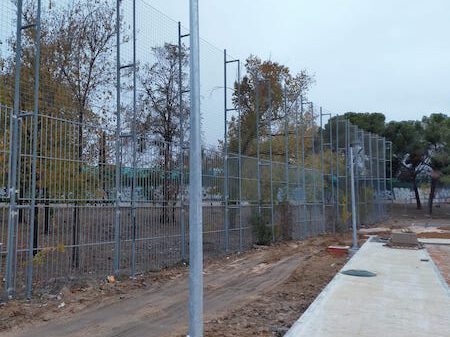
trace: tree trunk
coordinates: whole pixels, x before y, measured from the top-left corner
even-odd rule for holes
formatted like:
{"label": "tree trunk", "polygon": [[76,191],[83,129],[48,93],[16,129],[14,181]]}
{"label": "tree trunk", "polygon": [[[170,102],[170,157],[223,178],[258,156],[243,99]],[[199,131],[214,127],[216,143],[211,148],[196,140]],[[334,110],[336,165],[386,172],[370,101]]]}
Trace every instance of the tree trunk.
{"label": "tree trunk", "polygon": [[[80,201],[76,200],[74,204],[73,216],[72,235],[72,265],[74,269],[78,269],[79,265],[79,247],[80,227],[79,202]],[[82,191],[80,190],[81,184],[82,174],[83,140],[83,123],[84,111],[81,107],[79,114],[78,137],[78,175],[79,179],[76,190],[79,190],[75,194],[76,199],[80,199],[82,196]]]}
{"label": "tree trunk", "polygon": [[418,190],[418,189],[416,181],[416,177],[414,177],[413,180],[413,188],[415,196],[417,209],[421,209],[421,205],[420,196]]}
{"label": "tree trunk", "polygon": [[428,202],[428,207],[429,215],[432,215],[433,202],[434,200],[437,183],[437,179],[436,178],[432,178],[431,182],[430,191]]}
{"label": "tree trunk", "polygon": [[99,184],[101,188],[103,194],[102,198],[104,199],[107,198],[108,194],[106,183],[106,132],[102,131],[100,136],[99,145],[99,165],[98,163],[99,169]]}

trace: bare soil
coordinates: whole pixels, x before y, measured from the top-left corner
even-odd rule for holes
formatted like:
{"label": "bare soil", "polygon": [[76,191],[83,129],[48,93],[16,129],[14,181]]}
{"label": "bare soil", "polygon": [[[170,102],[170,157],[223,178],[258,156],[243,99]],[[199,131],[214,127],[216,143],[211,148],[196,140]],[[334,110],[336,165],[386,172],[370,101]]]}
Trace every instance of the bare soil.
{"label": "bare soil", "polygon": [[[330,245],[350,245],[350,234],[334,236],[322,236],[302,241],[283,242],[269,247],[257,247],[243,254],[206,260],[204,269],[205,309],[205,336],[214,337],[249,336],[282,336],[306,309],[346,261],[347,257],[335,257],[325,250]],[[106,336],[124,337],[159,336],[185,336],[187,331],[188,271],[185,265],[139,276],[136,280],[120,278],[111,282],[78,281],[49,291],[30,301],[11,301],[0,305],[0,335],[7,337]],[[450,207],[438,208],[431,219],[423,211],[417,211],[412,207],[405,210],[403,206],[393,208],[393,217],[386,222],[368,227],[379,234],[388,235],[391,231],[413,225],[433,227],[442,232],[448,228]],[[448,259],[448,251],[442,252],[440,247],[438,252],[432,252],[433,260],[439,255],[444,262]],[[448,281],[448,270],[438,264],[444,276]]]}
{"label": "bare soil", "polygon": [[286,281],[278,287],[268,291],[248,304],[230,312],[223,317],[214,319],[207,322],[205,328],[205,336],[216,337],[249,336],[283,336],[291,326],[309,306],[320,292],[329,282],[335,274],[344,264],[345,258],[333,256],[323,250],[305,259],[304,263],[298,266]]}
{"label": "bare soil", "polygon": [[[309,305],[345,262],[347,258],[333,256],[326,252],[327,245],[348,243],[349,236],[323,236],[306,240],[281,243],[268,247],[257,247],[249,252],[212,260],[206,262],[204,273],[205,299],[205,330],[207,336],[281,336]],[[187,330],[188,308],[187,267],[178,267],[146,275],[136,280],[117,280],[113,283],[89,284],[76,284],[70,287],[65,287],[56,295],[43,296],[30,302],[22,301],[10,301],[0,308],[0,335],[5,336],[68,336],[72,337],[79,336],[185,336]]]}
{"label": "bare soil", "polygon": [[450,239],[450,232],[445,233],[433,232],[424,232],[417,234],[418,239],[419,238],[431,238],[446,239]]}

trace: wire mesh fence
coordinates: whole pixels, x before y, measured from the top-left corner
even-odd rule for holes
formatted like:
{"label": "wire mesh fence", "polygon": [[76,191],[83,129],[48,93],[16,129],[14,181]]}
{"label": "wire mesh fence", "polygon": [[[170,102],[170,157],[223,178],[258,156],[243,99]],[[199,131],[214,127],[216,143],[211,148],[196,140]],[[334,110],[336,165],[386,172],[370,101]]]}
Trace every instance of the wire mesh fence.
{"label": "wire mesh fence", "polygon": [[[40,289],[48,283],[73,277],[95,277],[115,274],[134,275],[187,261],[189,249],[189,190],[189,81],[187,31],[183,26],[160,13],[143,0],[127,1],[18,1],[0,5],[0,231],[0,274],[8,295],[31,295],[32,289]],[[275,78],[266,77],[261,70],[241,76],[241,62],[202,40],[201,45],[202,112],[205,128],[203,157],[203,238],[205,255],[214,256],[249,249],[254,243],[265,244],[279,240],[302,239],[323,233],[346,230],[350,223],[349,150],[355,153],[356,194],[358,223],[373,223],[387,216],[389,202],[385,196],[391,176],[389,146],[385,139],[359,129],[343,118],[326,113],[307,100],[303,90],[289,91],[281,75]],[[219,147],[207,147],[213,137],[221,139]]]}

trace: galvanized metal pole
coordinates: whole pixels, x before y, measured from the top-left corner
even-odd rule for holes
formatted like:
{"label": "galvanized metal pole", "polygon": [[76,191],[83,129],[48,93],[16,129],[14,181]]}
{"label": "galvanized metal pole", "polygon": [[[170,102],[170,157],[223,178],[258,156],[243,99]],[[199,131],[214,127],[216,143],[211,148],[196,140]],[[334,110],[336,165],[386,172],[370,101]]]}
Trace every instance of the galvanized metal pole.
{"label": "galvanized metal pole", "polygon": [[[370,177],[369,175],[370,184],[372,191],[374,191],[373,176],[373,160],[372,139],[372,135],[373,134],[369,133],[369,156],[370,160],[369,164],[370,168]],[[374,214],[374,210],[372,206],[371,222],[373,222]],[[374,192],[372,192],[372,200],[369,202],[373,204],[375,202],[374,197]]]}
{"label": "galvanized metal pole", "polygon": [[[300,160],[300,155],[299,134],[299,122],[300,124],[299,117],[298,108],[295,111],[295,160],[297,167],[296,174],[297,172],[297,186],[296,191],[297,199],[296,197],[298,203],[296,206],[298,213],[300,210],[300,190],[301,182],[300,165],[301,167]],[[297,222],[300,217],[300,216],[297,216]],[[303,227],[303,235],[305,231]]]}
{"label": "galvanized metal pole", "polygon": [[314,106],[313,102],[309,102],[311,111],[311,135],[312,161],[312,165],[311,169],[312,175],[313,188],[311,212],[312,216],[311,217],[311,221],[314,222],[315,232],[314,234],[317,235],[318,233],[316,213],[317,213],[316,207],[317,201],[317,182],[316,180],[317,168],[315,168],[315,159],[316,155],[315,146],[315,136],[314,125],[315,121]]}
{"label": "galvanized metal pole", "polygon": [[133,153],[132,160],[132,175],[131,198],[131,205],[132,227],[132,256],[131,277],[134,278],[136,273],[136,185],[137,155],[137,151],[136,145],[137,141],[136,134],[136,129],[137,107],[136,108],[137,99],[136,94],[137,96],[136,84],[137,80],[136,75],[136,0],[133,0],[133,105],[132,128],[131,132],[132,134],[132,149]]}
{"label": "galvanized metal pole", "polygon": [[239,169],[238,175],[239,183],[239,230],[240,234],[239,239],[239,248],[242,253],[243,249],[243,233],[242,200],[242,151],[241,128],[241,77],[240,60],[238,60],[238,82],[237,86],[238,90],[238,157],[239,155],[238,162]]}
{"label": "galvanized metal pole", "polygon": [[190,120],[191,124],[190,135],[191,139],[190,143],[190,147],[189,212],[190,245],[189,296],[189,337],[203,337],[203,253],[202,230],[202,172],[201,149],[201,128],[200,105],[200,73],[199,50],[199,13],[198,0],[190,0],[190,30],[191,28],[190,41],[191,50],[190,57],[190,95],[191,113]]}
{"label": "galvanized metal pole", "polygon": [[395,194],[394,196],[393,185],[392,166],[393,144],[390,140],[389,143],[389,167],[390,165],[389,172],[390,182],[391,200],[391,207],[390,211],[392,215],[392,210]]}
{"label": "galvanized metal pole", "polygon": [[383,149],[382,153],[383,157],[383,168],[382,166],[383,174],[383,196],[384,194],[383,203],[383,217],[385,218],[387,214],[386,208],[387,186],[387,176],[386,172],[387,168],[386,161],[387,163],[386,156],[386,140],[383,136],[382,138],[382,141]]}
{"label": "galvanized metal pole", "polygon": [[269,157],[270,189],[270,193],[271,215],[271,222],[272,238],[272,242],[275,242],[275,225],[274,212],[273,179],[273,152],[272,145],[273,147],[272,126],[272,87],[271,82],[269,79],[268,83],[269,115],[269,120],[268,118],[269,124]]}
{"label": "galvanized metal pole", "polygon": [[283,106],[285,121],[285,135],[284,139],[285,153],[285,168],[286,194],[286,201],[288,204],[289,200],[289,117],[287,109],[287,90],[286,85],[285,83],[283,90],[283,94],[284,102]]}
{"label": "galvanized metal pole", "polygon": [[[347,118],[345,118],[345,149],[346,159],[345,164],[346,162],[345,171],[345,186],[346,204],[347,212],[351,212],[351,201],[349,197],[349,181],[348,177],[349,169],[349,122]],[[345,224],[345,225],[347,229],[348,223]],[[346,221],[348,221],[347,218]]]}
{"label": "galvanized metal pole", "polygon": [[259,139],[260,129],[259,122],[260,118],[259,103],[259,78],[257,77],[255,81],[256,99],[255,105],[256,115],[256,139],[257,161],[257,186],[258,208],[258,214],[260,218],[261,216],[261,170],[260,165],[261,167],[260,156],[260,148]]}
{"label": "galvanized metal pole", "polygon": [[339,116],[340,115],[336,116],[336,223],[335,227],[339,226],[340,224],[340,202],[339,197],[340,199],[339,186]]}
{"label": "galvanized metal pole", "polygon": [[[330,156],[330,172],[331,192],[331,201],[332,203],[335,197],[334,181],[333,157],[333,136],[332,129],[333,131],[331,120],[332,122],[332,116],[330,112],[330,119],[328,123],[329,127],[329,136]],[[336,219],[334,219],[333,224],[333,235],[336,231]]]}
{"label": "galvanized metal pole", "polygon": [[120,63],[120,0],[116,0],[116,119],[115,142],[115,157],[116,161],[115,166],[115,216],[114,237],[115,241],[114,258],[114,272],[117,276],[120,271],[120,223],[121,211],[120,207],[121,189],[121,79],[120,72],[121,68]]}
{"label": "galvanized metal pole", "polygon": [[38,125],[39,104],[40,68],[40,50],[41,28],[41,0],[37,0],[37,13],[35,25],[36,34],[35,41],[35,63],[34,86],[34,99],[33,126],[33,139],[32,162],[32,169],[31,176],[32,174],[31,192],[30,219],[28,260],[27,283],[27,298],[31,300],[32,294],[33,268],[34,245],[35,239],[35,225],[36,195],[37,158]]}
{"label": "galvanized metal pole", "polygon": [[227,124],[227,110],[228,112],[227,103],[227,59],[226,48],[224,51],[224,159],[223,157],[224,165],[224,188],[223,197],[225,210],[224,219],[225,241],[225,251],[228,252],[229,248],[229,210],[228,205],[229,199],[228,184],[229,186],[228,163],[228,142],[227,131],[228,133]]}
{"label": "galvanized metal pole", "polygon": [[380,171],[379,173],[380,165],[380,159],[379,142],[380,140],[377,134],[376,137],[376,157],[377,162],[376,166],[377,184],[377,201],[378,209],[377,220],[380,220],[381,216],[381,208],[380,197],[381,193],[380,180]]}
{"label": "galvanized metal pole", "polygon": [[302,154],[301,158],[302,174],[302,191],[304,200],[303,205],[304,205],[303,210],[305,237],[308,236],[309,232],[307,227],[307,206],[306,201],[307,203],[306,190],[306,186],[305,163],[305,125],[303,109],[303,96],[300,96],[301,104],[300,114],[301,124],[301,140]]}
{"label": "galvanized metal pole", "polygon": [[351,146],[349,147],[350,163],[350,167],[351,193],[352,225],[352,250],[357,250],[358,248],[357,236],[356,219],[356,210],[355,189],[354,168],[353,147]]}
{"label": "galvanized metal pole", "polygon": [[[355,188],[356,212],[356,221],[358,225],[360,222],[360,217],[359,212],[360,208],[359,181],[359,169],[358,171],[356,166],[355,168],[354,175]],[[358,127],[353,125],[350,125],[350,144],[359,144],[358,137]],[[355,160],[357,160],[357,158],[355,155]]]}
{"label": "galvanized metal pole", "polygon": [[[300,209],[300,188],[301,184],[300,163],[300,155],[299,134],[299,117],[298,108],[296,108],[295,111],[295,160],[297,167],[296,174],[297,172],[297,184],[296,193],[297,197],[296,198],[298,203],[296,207],[298,213]],[[300,216],[299,216],[297,218],[296,216],[297,223],[299,220]],[[303,227],[303,232],[305,232],[305,230]],[[300,101],[300,105],[302,104]]]}
{"label": "galvanized metal pole", "polygon": [[178,78],[179,102],[180,124],[180,181],[180,219],[181,253],[182,261],[186,261],[186,236],[185,219],[184,196],[184,179],[185,181],[184,174],[184,123],[183,98],[182,57],[183,57],[182,50],[182,43],[181,22],[178,22]]}
{"label": "galvanized metal pole", "polygon": [[322,232],[325,232],[326,228],[326,223],[325,225],[326,218],[325,214],[326,210],[325,203],[325,193],[324,172],[324,150],[323,129],[323,114],[322,107],[320,107],[320,147],[321,169],[321,179],[322,183],[321,188],[321,193],[322,199],[321,197],[322,207]]}
{"label": "galvanized metal pole", "polygon": [[362,179],[361,179],[363,184],[364,192],[364,202],[362,202],[364,211],[364,216],[362,220],[360,218],[360,223],[367,223],[367,173],[365,161],[366,161],[366,154],[365,147],[366,149],[365,142],[365,132],[363,129],[361,132],[361,146],[363,153],[363,167],[364,169]]}
{"label": "galvanized metal pole", "polygon": [[23,5],[22,0],[17,0],[17,7],[16,45],[15,62],[14,102],[12,121],[12,128],[10,138],[10,159],[9,185],[8,189],[9,199],[8,229],[7,248],[7,254],[5,276],[6,293],[9,298],[14,297],[15,293],[15,266],[16,261],[15,256],[16,252],[15,235],[18,217],[17,198],[18,191],[17,180],[17,167],[20,154],[19,141],[19,130],[20,96],[20,79],[21,65],[22,43],[22,11]]}

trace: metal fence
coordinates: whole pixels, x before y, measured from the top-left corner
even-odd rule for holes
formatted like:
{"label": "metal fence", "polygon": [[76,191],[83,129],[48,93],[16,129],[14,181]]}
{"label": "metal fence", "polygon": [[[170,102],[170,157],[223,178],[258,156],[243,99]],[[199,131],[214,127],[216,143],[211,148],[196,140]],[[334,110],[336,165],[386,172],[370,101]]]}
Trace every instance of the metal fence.
{"label": "metal fence", "polygon": [[[189,52],[182,39],[189,34],[180,24],[172,21],[143,1],[79,1],[62,4],[46,1],[19,1],[16,6],[11,2],[1,2],[0,15],[0,275],[9,296],[27,294],[49,283],[73,277],[94,277],[115,274],[135,275],[186,261],[188,256],[189,125],[187,56]],[[249,249],[255,243],[267,243],[285,239],[302,239],[322,233],[347,230],[351,218],[349,166],[349,151],[353,148],[355,160],[357,215],[359,224],[373,223],[386,217],[390,201],[386,198],[391,176],[391,146],[385,139],[359,129],[344,118],[326,113],[307,100],[304,92],[292,98],[285,89],[281,98],[294,104],[274,107],[270,84],[257,80],[254,92],[255,129],[243,129],[241,123],[241,63],[202,40],[202,114],[213,133],[223,132],[221,147],[203,149],[203,238],[205,255],[214,256]],[[233,100],[226,94],[232,81]],[[214,123],[217,116],[224,116],[223,123]],[[230,76],[232,62],[238,70]]]}

